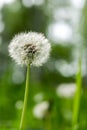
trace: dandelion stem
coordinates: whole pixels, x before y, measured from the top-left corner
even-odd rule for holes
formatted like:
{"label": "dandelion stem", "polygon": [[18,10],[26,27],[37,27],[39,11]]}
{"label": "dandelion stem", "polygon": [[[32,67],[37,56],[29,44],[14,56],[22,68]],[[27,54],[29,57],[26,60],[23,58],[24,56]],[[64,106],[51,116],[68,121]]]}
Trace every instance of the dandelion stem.
{"label": "dandelion stem", "polygon": [[20,129],[18,130],[24,130],[25,120],[26,111],[28,98],[29,86],[29,74],[30,66],[29,64],[27,68],[26,81],[26,85],[24,99],[24,103],[22,113],[20,125]]}
{"label": "dandelion stem", "polygon": [[78,63],[78,69],[76,79],[76,87],[77,87],[74,100],[73,113],[72,122],[72,126],[74,129],[75,126],[75,124],[76,126],[78,122],[78,118],[80,105],[81,92],[82,80],[81,67],[81,58],[80,56]]}

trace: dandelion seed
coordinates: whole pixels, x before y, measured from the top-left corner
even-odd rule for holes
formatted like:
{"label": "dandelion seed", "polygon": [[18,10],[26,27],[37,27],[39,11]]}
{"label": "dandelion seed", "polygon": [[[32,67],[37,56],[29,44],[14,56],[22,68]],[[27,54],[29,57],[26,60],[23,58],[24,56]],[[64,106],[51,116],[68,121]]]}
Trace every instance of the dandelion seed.
{"label": "dandelion seed", "polygon": [[19,64],[26,65],[30,64],[36,66],[40,66],[44,63],[46,62],[49,57],[50,49],[51,49],[49,41],[47,40],[43,34],[34,32],[29,32],[27,33],[21,33],[15,36],[12,40],[9,46],[9,53],[12,58]]}

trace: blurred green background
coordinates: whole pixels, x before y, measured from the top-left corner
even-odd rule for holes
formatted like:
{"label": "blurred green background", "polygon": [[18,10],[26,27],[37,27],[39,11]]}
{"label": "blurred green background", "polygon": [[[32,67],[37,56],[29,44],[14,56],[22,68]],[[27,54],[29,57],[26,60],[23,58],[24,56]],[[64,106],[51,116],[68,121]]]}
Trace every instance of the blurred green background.
{"label": "blurred green background", "polygon": [[44,33],[51,43],[52,49],[51,53],[50,58],[47,63],[42,66],[38,68],[34,67],[31,67],[30,78],[30,91],[29,96],[27,113],[26,122],[26,127],[30,130],[70,130],[72,117],[73,107],[73,100],[76,87],[75,84],[76,75],[78,58],[82,52],[82,75],[83,79],[80,109],[79,116],[79,122],[77,126],[77,130],[87,130],[87,0],[0,0],[0,130],[18,130],[20,121],[23,104],[23,101],[25,85],[26,67],[22,67],[15,64],[10,57],[8,53],[8,46],[11,40],[16,33],[31,31],[41,32]]}

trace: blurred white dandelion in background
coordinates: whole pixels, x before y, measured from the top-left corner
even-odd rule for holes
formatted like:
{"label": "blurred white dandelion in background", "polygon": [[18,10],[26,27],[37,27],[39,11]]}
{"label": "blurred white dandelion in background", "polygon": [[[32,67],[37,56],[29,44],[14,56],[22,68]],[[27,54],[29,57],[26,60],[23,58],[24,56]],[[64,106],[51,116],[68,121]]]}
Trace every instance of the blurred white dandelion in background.
{"label": "blurred white dandelion in background", "polygon": [[48,28],[47,32],[48,36],[52,41],[56,42],[65,41],[63,42],[70,41],[71,41],[72,35],[72,28],[69,26],[70,25],[64,22],[60,21],[61,22],[55,22],[49,25]]}
{"label": "blurred white dandelion in background", "polygon": [[44,2],[44,0],[32,0],[34,1],[34,5],[39,6],[43,4]]}
{"label": "blurred white dandelion in background", "polygon": [[35,5],[35,6],[39,6],[43,4],[44,2],[44,0],[22,0],[23,5],[26,7],[31,7]]}
{"label": "blurred white dandelion in background", "polygon": [[43,102],[36,104],[36,105],[33,110],[33,114],[36,118],[41,119],[43,119],[46,114],[47,111],[49,107],[49,102],[47,101],[43,101]]}
{"label": "blurred white dandelion in background", "polygon": [[33,5],[33,0],[22,0],[23,5],[26,7],[32,7]]}
{"label": "blurred white dandelion in background", "polygon": [[38,103],[41,102],[44,98],[44,94],[41,92],[36,94],[35,93],[34,100],[37,104]]}
{"label": "blurred white dandelion in background", "polygon": [[14,84],[19,84],[23,83],[23,82],[25,79],[24,70],[20,67],[16,65],[14,65],[13,73],[12,76],[12,80]]}
{"label": "blurred white dandelion in background", "polygon": [[74,83],[63,83],[65,84],[60,84],[56,89],[56,93],[59,97],[68,98],[72,98],[74,96],[76,89],[76,84]]}
{"label": "blurred white dandelion in background", "polygon": [[16,110],[17,109],[22,109],[23,107],[23,101],[19,100],[15,103]]}
{"label": "blurred white dandelion in background", "polygon": [[[77,67],[77,63],[78,62],[74,61],[70,63],[69,63],[64,60],[60,60],[55,62],[55,67],[57,71],[61,73],[64,77],[68,77],[72,76],[76,74]],[[67,70],[68,70],[68,71],[67,72]]]}
{"label": "blurred white dandelion in background", "polygon": [[9,4],[14,2],[16,0],[0,0],[0,8],[2,8],[5,4]]}
{"label": "blurred white dandelion in background", "polygon": [[78,9],[82,9],[84,7],[85,1],[86,0],[70,0],[71,4],[71,6],[72,4],[74,8]]}

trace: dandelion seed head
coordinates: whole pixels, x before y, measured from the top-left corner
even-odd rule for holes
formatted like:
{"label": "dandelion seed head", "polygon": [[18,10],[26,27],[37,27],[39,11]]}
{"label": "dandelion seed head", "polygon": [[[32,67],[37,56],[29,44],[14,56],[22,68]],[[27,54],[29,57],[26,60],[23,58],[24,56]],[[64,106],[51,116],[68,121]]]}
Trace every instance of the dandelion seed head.
{"label": "dandelion seed head", "polygon": [[45,37],[42,33],[30,32],[26,33],[21,33],[17,35],[15,35],[15,36],[12,40],[9,46],[9,53],[12,58],[16,61],[16,63],[24,65],[26,65],[30,64],[36,66],[40,66],[44,63],[46,62],[49,57],[50,52],[51,48],[49,41]]}

